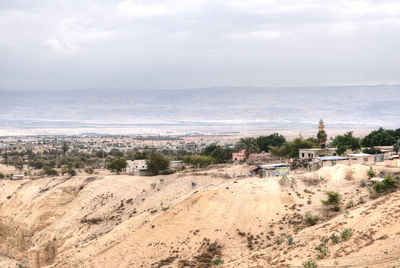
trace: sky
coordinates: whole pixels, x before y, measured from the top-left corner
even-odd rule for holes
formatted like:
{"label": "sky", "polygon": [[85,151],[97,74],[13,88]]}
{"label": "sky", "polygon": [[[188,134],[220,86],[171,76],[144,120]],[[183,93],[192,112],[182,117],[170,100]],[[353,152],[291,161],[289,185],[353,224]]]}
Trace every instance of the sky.
{"label": "sky", "polygon": [[0,0],[0,90],[31,90],[46,89],[53,90],[76,89],[145,89],[149,88],[170,89],[222,86],[303,86],[381,84],[400,84],[400,0],[248,0],[244,1],[228,0],[122,0],[73,1],[69,0]]}

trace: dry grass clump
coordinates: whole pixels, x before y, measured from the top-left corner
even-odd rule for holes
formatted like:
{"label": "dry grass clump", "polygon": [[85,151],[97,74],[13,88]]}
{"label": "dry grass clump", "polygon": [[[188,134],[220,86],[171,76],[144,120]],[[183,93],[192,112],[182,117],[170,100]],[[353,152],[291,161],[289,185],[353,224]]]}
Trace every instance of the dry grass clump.
{"label": "dry grass clump", "polygon": [[351,168],[349,168],[345,170],[345,177],[343,177],[347,180],[353,180],[353,176],[354,172]]}

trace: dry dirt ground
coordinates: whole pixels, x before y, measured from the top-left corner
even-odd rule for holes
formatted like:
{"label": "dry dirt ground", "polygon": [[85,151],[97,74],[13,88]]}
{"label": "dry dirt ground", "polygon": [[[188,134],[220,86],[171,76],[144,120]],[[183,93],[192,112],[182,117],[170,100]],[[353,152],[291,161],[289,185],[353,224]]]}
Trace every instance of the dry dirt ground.
{"label": "dry dirt ground", "polygon": [[[0,180],[0,257],[0,267],[104,267],[209,267],[223,261],[220,267],[295,267],[310,259],[316,261],[319,266],[390,267],[400,265],[400,222],[400,190],[374,199],[370,198],[368,187],[360,187],[360,180],[366,180],[369,167],[361,165],[325,167],[314,173],[301,172],[289,175],[287,179],[249,177],[232,178],[249,172],[251,168],[245,165],[222,165],[205,170],[189,170],[166,176],[144,177],[121,175],[102,175],[48,178],[16,181]],[[339,191],[343,197],[341,212],[326,212],[321,203],[321,199],[326,199],[325,190]],[[316,256],[321,252],[315,249],[324,237],[340,236],[344,229],[352,229],[352,236],[335,243],[331,240],[323,245],[324,257],[320,259]],[[309,227],[303,220],[307,210],[321,217],[320,223]],[[385,167],[374,167],[380,172]],[[391,170],[400,173],[400,168]]]}

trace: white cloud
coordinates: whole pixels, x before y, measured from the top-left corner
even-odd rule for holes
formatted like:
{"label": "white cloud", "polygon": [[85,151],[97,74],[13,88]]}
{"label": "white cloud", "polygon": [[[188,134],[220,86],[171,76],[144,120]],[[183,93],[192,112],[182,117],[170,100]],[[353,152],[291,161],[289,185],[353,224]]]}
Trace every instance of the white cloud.
{"label": "white cloud", "polygon": [[54,39],[50,39],[44,42],[44,45],[50,48],[54,54],[61,56],[67,56],[71,55],[75,52],[79,50],[79,47],[75,45],[68,41],[60,42],[59,40],[52,38]]}

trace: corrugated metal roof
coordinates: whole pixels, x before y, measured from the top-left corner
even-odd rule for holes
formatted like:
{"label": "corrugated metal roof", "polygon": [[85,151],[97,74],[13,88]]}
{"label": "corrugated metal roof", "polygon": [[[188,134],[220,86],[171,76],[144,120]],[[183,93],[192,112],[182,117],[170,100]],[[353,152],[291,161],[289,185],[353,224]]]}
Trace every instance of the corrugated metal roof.
{"label": "corrugated metal roof", "polygon": [[373,156],[375,155],[363,153],[356,153],[354,154],[346,154],[350,157],[364,157]]}
{"label": "corrugated metal roof", "polygon": [[280,167],[286,167],[291,165],[284,163],[278,163],[276,164],[260,165],[257,167],[264,169],[268,169]]}
{"label": "corrugated metal roof", "polygon": [[322,157],[318,157],[319,160],[324,161],[330,161],[342,160],[346,160],[350,159],[346,157],[334,156],[326,156]]}

